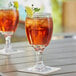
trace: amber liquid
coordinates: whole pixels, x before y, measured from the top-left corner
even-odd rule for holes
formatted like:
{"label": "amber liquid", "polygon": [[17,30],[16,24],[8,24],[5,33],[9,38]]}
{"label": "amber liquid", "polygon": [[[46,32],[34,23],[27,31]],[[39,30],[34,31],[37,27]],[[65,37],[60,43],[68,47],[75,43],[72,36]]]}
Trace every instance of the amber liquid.
{"label": "amber liquid", "polygon": [[10,10],[12,9],[8,10],[9,9],[5,10],[0,10],[0,31],[5,32],[15,32],[16,30],[19,19],[19,14],[17,10]]}
{"label": "amber liquid", "polygon": [[30,44],[35,45],[42,45],[47,46],[49,43],[51,39],[53,28],[53,23],[51,18],[36,18],[34,19],[30,18],[26,18],[25,24],[25,28],[27,37]]}

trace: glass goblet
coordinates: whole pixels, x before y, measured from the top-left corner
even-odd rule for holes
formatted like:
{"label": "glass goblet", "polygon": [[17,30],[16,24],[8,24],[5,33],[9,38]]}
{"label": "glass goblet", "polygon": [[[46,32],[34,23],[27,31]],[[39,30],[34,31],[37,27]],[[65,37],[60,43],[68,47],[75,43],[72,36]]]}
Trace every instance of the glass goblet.
{"label": "glass goblet", "polygon": [[18,10],[14,7],[13,2],[13,0],[9,0],[6,2],[6,0],[3,0],[3,3],[6,3],[2,5],[0,7],[0,32],[3,36],[4,35],[6,41],[6,45],[5,45],[4,49],[0,50],[0,54],[8,55],[16,53],[19,53],[21,51],[13,49],[12,50],[11,41],[11,36],[13,35],[17,28],[19,20],[19,14]]}
{"label": "glass goblet", "polygon": [[53,30],[53,23],[52,18],[50,14],[51,13],[45,13],[41,14],[34,14],[33,18],[31,18],[27,17],[25,23],[25,29],[28,40],[31,46],[35,49],[36,55],[36,63],[33,67],[21,69],[19,71],[31,72],[32,73],[46,74],[59,70],[60,68],[53,67],[47,66],[44,65],[42,55],[45,48],[46,47],[47,47],[50,42],[52,36]]}

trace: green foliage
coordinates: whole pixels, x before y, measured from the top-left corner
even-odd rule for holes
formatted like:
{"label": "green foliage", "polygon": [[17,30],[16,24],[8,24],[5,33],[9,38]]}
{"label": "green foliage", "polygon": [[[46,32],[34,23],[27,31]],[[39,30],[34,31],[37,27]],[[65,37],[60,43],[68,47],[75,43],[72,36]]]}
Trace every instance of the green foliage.
{"label": "green foliage", "polygon": [[57,33],[62,32],[62,0],[51,0],[52,10],[53,21],[54,27],[54,33]]}
{"label": "green foliage", "polygon": [[34,8],[35,13],[36,12],[40,11],[40,8]]}

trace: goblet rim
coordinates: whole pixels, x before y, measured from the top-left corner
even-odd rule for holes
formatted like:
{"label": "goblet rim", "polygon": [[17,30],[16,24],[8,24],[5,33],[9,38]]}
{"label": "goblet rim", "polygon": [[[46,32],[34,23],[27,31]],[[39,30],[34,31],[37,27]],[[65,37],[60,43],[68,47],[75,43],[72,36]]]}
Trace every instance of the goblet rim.
{"label": "goblet rim", "polygon": [[[51,14],[52,13],[35,13],[31,19],[34,18],[32,19],[36,18],[34,19],[39,18],[47,18],[52,17]],[[30,18],[28,15],[25,17]]]}

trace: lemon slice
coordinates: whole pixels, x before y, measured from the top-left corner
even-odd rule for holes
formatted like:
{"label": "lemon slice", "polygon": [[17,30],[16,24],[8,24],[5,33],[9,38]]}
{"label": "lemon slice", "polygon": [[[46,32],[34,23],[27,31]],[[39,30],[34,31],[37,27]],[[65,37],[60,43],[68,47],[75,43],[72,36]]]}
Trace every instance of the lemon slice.
{"label": "lemon slice", "polygon": [[16,1],[12,2],[14,3],[14,7],[18,10],[19,6],[18,2]]}
{"label": "lemon slice", "polygon": [[31,18],[32,18],[34,13],[33,9],[28,6],[25,7],[25,8],[27,15]]}

